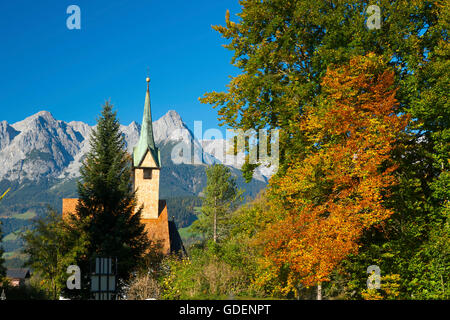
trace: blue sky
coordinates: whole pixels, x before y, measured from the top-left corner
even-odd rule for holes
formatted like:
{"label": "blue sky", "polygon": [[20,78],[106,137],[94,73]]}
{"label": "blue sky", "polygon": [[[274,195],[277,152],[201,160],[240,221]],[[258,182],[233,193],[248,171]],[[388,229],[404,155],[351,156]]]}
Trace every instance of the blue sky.
{"label": "blue sky", "polygon": [[[239,71],[230,64],[232,52],[222,47],[225,41],[210,25],[224,24],[226,8],[230,10],[232,18],[241,10],[237,0],[192,0],[188,1],[136,0],[45,0],[33,1],[0,1],[0,119],[13,123],[42,110],[50,111],[55,118],[66,121],[76,120],[94,124],[105,100],[110,99],[117,111],[121,124],[128,124],[134,120],[141,122],[145,95],[147,70],[150,69],[153,120],[158,119],[170,109],[177,110],[189,127],[193,128],[194,120],[202,120],[204,129],[218,127],[217,112],[210,106],[199,103],[198,98],[208,91],[223,91],[229,80],[229,75],[236,75]],[[70,30],[66,28],[67,7],[74,4],[81,8],[81,30]]]}

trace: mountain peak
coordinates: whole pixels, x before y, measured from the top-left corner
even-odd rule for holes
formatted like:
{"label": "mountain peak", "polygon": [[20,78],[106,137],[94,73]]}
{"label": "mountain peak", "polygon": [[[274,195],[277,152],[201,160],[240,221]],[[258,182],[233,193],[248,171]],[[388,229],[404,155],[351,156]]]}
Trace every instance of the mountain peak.
{"label": "mountain peak", "polygon": [[167,115],[179,117],[181,118],[179,114],[176,110],[170,109],[172,110],[168,110],[166,114]]}
{"label": "mountain peak", "polygon": [[50,112],[44,110],[36,113],[28,117],[21,121],[15,123],[11,125],[14,129],[20,131],[24,131],[30,129],[31,124],[37,121],[40,122],[44,121],[45,122],[49,123],[56,122],[56,120]]}
{"label": "mountain peak", "polygon": [[183,133],[189,135],[189,131],[186,126],[183,122],[181,116],[174,110],[169,110],[166,114],[153,123],[154,135],[156,144],[157,143],[168,139],[172,141],[175,136],[179,137],[183,136]]}
{"label": "mountain peak", "polygon": [[54,121],[56,120],[50,112],[45,110],[42,110],[26,118],[25,120],[32,120],[41,118],[47,121]]}
{"label": "mountain peak", "polygon": [[36,116],[51,117],[53,118],[53,116],[49,111],[43,110],[38,112],[34,115]]}
{"label": "mountain peak", "polygon": [[[28,179],[33,181],[45,177],[71,178],[78,177],[84,155],[89,152],[92,130],[96,128],[81,121],[72,121],[68,123],[61,120],[56,120],[50,112],[44,110],[30,116],[23,120],[10,125],[5,121],[0,121],[0,179],[15,180]],[[205,163],[209,164],[222,159],[205,150],[184,122],[178,112],[169,109],[166,114],[153,123],[154,136],[156,144],[165,145],[183,143],[189,148],[193,148],[196,158],[199,154]],[[134,146],[138,143],[141,126],[133,120],[128,126],[124,125],[120,126],[126,145],[127,151],[131,153]],[[213,143],[219,144],[219,140]]]}
{"label": "mountain peak", "polygon": [[166,119],[166,122],[171,122],[173,123],[178,125],[176,126],[181,126],[183,123],[182,119],[178,112],[174,110],[170,110],[160,119]]}

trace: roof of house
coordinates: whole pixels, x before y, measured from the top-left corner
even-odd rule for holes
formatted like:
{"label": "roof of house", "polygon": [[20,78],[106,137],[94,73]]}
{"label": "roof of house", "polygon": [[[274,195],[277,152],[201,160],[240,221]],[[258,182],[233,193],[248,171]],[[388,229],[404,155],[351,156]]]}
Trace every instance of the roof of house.
{"label": "roof of house", "polygon": [[30,276],[30,270],[25,268],[18,268],[16,269],[7,269],[6,277],[12,279],[22,279],[29,278]]}
{"label": "roof of house", "polygon": [[168,221],[169,227],[170,247],[170,248],[171,253],[177,253],[181,255],[182,256],[186,256],[187,254],[180,235],[174,221]]}

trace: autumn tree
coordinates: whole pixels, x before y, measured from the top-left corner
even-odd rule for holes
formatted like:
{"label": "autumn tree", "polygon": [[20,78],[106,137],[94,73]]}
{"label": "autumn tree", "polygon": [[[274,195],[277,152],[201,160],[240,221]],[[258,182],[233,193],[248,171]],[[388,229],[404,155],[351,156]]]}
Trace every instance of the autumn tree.
{"label": "autumn tree", "polygon": [[389,196],[387,191],[396,181],[393,173],[397,167],[390,160],[394,144],[407,125],[407,116],[397,114],[396,91],[394,87],[394,73],[381,58],[373,54],[354,58],[344,67],[330,67],[322,81],[322,93],[316,100],[316,105],[305,107],[306,116],[299,126],[311,143],[309,154],[303,161],[292,162],[285,175],[272,179],[270,185],[273,212],[277,212],[278,220],[271,224],[260,236],[264,244],[265,256],[280,270],[287,267],[289,271],[285,289],[287,293],[298,287],[299,282],[305,286],[311,286],[329,280],[329,275],[344,258],[358,250],[358,242],[364,230],[374,225],[379,225],[392,215],[392,211],[383,205],[383,199]]}
{"label": "autumn tree", "polygon": [[[222,124],[242,130],[266,128],[280,129],[280,168],[277,175],[283,176],[293,162],[305,159],[311,149],[310,141],[298,125],[307,109],[322,92],[321,81],[329,65],[346,64],[352,57],[373,52],[385,59],[394,71],[399,111],[411,115],[411,122],[407,129],[409,135],[405,136],[393,156],[399,165],[397,175],[399,183],[391,188],[391,197],[385,200],[385,205],[395,212],[382,229],[373,228],[364,234],[359,256],[354,256],[345,271],[352,274],[351,282],[358,283],[359,288],[365,286],[365,268],[372,260],[382,264],[384,272],[401,275],[402,291],[400,297],[407,298],[420,296],[441,297],[448,286],[447,268],[449,256],[441,246],[435,246],[437,233],[445,237],[441,232],[448,223],[449,179],[449,132],[450,110],[448,96],[448,76],[450,69],[448,32],[450,7],[445,0],[431,1],[381,0],[376,3],[380,8],[380,29],[369,30],[366,25],[369,14],[365,11],[374,2],[353,0],[333,1],[282,0],[272,1],[245,0],[240,2],[242,10],[234,18],[227,11],[224,25],[214,27],[226,41],[225,47],[233,52],[232,64],[241,71],[232,77],[224,92],[209,91],[200,100],[216,108]],[[439,268],[432,264],[433,258],[442,261]],[[254,165],[243,167],[253,169]]]}
{"label": "autumn tree", "polygon": [[225,24],[212,27],[227,41],[224,47],[233,52],[231,63],[241,71],[232,77],[224,92],[209,91],[199,100],[216,108],[222,124],[238,129],[282,129],[280,133],[280,169],[281,173],[289,165],[291,156],[297,158],[299,153],[304,154],[306,141],[296,123],[304,110],[322,90],[321,81],[329,65],[346,63],[352,57],[373,52],[385,58],[393,68],[397,78],[399,107],[402,112],[412,113],[421,130],[413,131],[419,136],[427,136],[429,146],[440,150],[441,160],[447,166],[445,152],[448,145],[448,127],[449,111],[445,88],[446,80],[445,75],[448,71],[448,22],[449,8],[445,0],[432,2],[419,0],[381,0],[376,3],[380,8],[380,29],[368,30],[366,23],[370,14],[365,11],[373,1],[347,0],[333,1],[283,0],[272,1],[244,0],[240,2],[242,9],[234,19],[227,10]]}

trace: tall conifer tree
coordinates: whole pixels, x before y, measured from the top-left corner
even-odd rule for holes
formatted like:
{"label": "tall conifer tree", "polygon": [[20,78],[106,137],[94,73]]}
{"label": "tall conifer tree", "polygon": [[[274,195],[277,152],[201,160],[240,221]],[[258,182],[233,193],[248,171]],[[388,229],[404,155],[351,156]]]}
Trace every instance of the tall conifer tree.
{"label": "tall conifer tree", "polygon": [[214,242],[216,242],[224,232],[224,228],[225,222],[229,217],[230,212],[235,209],[238,203],[240,202],[243,191],[238,189],[236,185],[236,179],[232,174],[229,168],[221,164],[215,164],[206,169],[207,180],[207,184],[203,191],[203,203],[200,210],[201,214],[198,220],[194,222],[194,229],[207,235],[212,237]]}
{"label": "tall conifer tree", "polygon": [[118,261],[118,280],[126,281],[131,273],[137,269],[149,245],[149,241],[144,229],[144,225],[140,222],[141,210],[136,210],[136,198],[131,179],[131,159],[125,149],[125,143],[120,130],[120,125],[112,106],[108,101],[104,106],[96,127],[91,137],[91,148],[80,170],[81,178],[78,184],[79,201],[77,207],[75,221],[88,235],[88,255],[80,258],[80,266],[86,275],[89,270],[89,265],[96,256],[107,257],[116,257]]}

